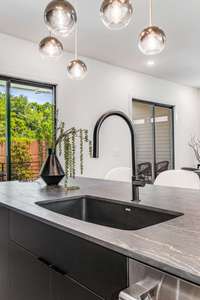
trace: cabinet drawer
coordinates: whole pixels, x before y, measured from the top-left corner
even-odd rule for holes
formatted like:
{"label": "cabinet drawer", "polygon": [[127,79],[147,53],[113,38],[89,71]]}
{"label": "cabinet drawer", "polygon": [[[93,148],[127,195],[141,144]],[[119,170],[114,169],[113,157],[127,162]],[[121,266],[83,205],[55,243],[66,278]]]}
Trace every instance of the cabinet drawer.
{"label": "cabinet drawer", "polygon": [[51,278],[53,279],[51,280],[52,284],[51,288],[52,294],[52,300],[64,300],[68,299],[81,300],[103,300],[103,298],[98,297],[98,296],[67,276],[62,276],[58,273],[52,271]]}
{"label": "cabinet drawer", "polygon": [[9,288],[7,296],[2,300],[10,299],[17,300],[49,300],[49,268],[38,260],[36,258],[21,247],[17,245],[13,242],[9,242]]}
{"label": "cabinet drawer", "polygon": [[121,290],[127,287],[127,261],[126,257],[107,249],[85,240],[36,220],[18,213],[10,212],[10,235],[13,240],[18,243],[38,257],[40,257],[44,259],[61,270],[68,275],[95,293],[108,299],[117,299],[117,296]]}

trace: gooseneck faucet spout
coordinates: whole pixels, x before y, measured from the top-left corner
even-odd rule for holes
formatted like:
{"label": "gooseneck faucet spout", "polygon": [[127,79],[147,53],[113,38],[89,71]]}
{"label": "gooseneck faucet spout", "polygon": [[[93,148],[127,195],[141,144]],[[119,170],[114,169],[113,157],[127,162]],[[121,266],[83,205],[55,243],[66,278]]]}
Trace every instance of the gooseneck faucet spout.
{"label": "gooseneck faucet spout", "polygon": [[131,138],[131,143],[132,163],[132,201],[139,201],[139,186],[143,187],[145,184],[145,182],[137,179],[136,169],[135,150],[135,139],[133,125],[131,121],[128,116],[124,113],[120,111],[109,111],[101,116],[98,120],[95,126],[93,136],[93,157],[98,159],[99,155],[99,135],[100,129],[104,121],[109,117],[114,116],[118,116],[122,118],[127,124],[130,130]]}

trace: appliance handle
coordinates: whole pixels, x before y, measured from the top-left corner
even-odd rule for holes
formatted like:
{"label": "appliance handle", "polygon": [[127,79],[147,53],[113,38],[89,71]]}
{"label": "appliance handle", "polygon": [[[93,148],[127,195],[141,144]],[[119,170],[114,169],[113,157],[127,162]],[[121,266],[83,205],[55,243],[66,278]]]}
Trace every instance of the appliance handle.
{"label": "appliance handle", "polygon": [[157,291],[158,293],[159,291],[163,281],[163,278],[156,278],[146,277],[145,279],[140,281],[124,290],[120,292],[119,296],[119,300],[150,300],[152,299],[151,294],[154,290],[155,291],[157,295]]}

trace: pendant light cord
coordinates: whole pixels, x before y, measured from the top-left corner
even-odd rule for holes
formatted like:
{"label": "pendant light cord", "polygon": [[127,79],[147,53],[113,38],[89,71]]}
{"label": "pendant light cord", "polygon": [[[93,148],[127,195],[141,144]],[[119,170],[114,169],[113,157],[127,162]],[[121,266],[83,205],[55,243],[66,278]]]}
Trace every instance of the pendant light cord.
{"label": "pendant light cord", "polygon": [[149,10],[149,24],[151,28],[152,25],[152,5],[153,7],[152,2],[154,0],[148,0],[150,1],[149,5],[150,3],[149,7],[150,5]]}
{"label": "pendant light cord", "polygon": [[78,7],[77,0],[75,2],[75,8],[77,16],[77,22],[75,30],[75,60],[79,59],[78,58]]}
{"label": "pendant light cord", "polygon": [[77,23],[75,30],[75,60],[79,59],[78,58],[78,20]]}

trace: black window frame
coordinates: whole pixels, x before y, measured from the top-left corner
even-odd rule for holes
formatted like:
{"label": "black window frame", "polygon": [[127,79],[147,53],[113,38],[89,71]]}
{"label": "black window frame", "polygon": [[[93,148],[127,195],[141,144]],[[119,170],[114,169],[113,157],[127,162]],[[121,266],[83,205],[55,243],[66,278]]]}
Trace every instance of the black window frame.
{"label": "black window frame", "polygon": [[6,139],[6,173],[7,181],[11,181],[11,133],[10,120],[11,122],[10,114],[10,110],[11,108],[10,103],[11,93],[10,95],[11,84],[19,84],[41,88],[47,88],[51,90],[52,90],[53,98],[53,117],[52,115],[53,121],[53,138],[55,141],[56,137],[56,119],[57,101],[56,97],[57,93],[57,84],[53,84],[41,82],[25,79],[9,76],[0,75],[0,80],[5,81],[6,85],[6,131],[5,135]]}

